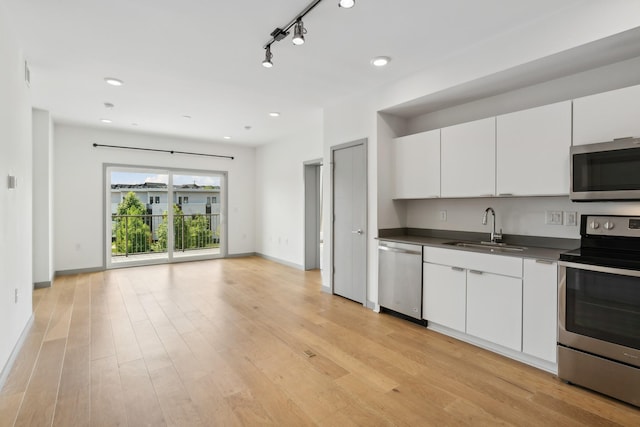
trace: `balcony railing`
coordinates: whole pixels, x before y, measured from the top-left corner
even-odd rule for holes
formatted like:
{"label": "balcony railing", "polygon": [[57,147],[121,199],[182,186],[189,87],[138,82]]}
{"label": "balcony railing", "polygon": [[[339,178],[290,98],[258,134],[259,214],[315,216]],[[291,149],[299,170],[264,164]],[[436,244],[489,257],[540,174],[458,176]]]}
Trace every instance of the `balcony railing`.
{"label": "balcony railing", "polygon": [[158,253],[166,253],[169,233],[173,232],[174,252],[206,249],[211,248],[219,248],[220,242],[220,213],[214,214],[195,214],[189,215],[181,214],[173,216],[173,228],[169,224],[167,215],[122,215],[112,214],[112,256],[117,257],[141,254]]}

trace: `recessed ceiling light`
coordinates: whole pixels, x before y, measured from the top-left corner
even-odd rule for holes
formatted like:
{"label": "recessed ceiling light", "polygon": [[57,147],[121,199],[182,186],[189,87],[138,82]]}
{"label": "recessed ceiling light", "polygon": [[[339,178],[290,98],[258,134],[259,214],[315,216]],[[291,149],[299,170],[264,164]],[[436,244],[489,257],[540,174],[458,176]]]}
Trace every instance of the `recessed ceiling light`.
{"label": "recessed ceiling light", "polygon": [[246,130],[250,130],[252,127],[249,125],[245,125],[247,126],[244,126],[245,131]]}
{"label": "recessed ceiling light", "polygon": [[122,80],[115,78],[111,77],[107,77],[103,79],[105,80],[105,82],[113,86],[121,86],[124,84]]}
{"label": "recessed ceiling light", "polygon": [[224,136],[223,138],[227,140],[231,139],[231,136]]}
{"label": "recessed ceiling light", "polygon": [[138,126],[138,123],[131,123],[132,126]]}
{"label": "recessed ceiling light", "polygon": [[390,62],[391,58],[386,56],[378,56],[380,57],[376,57],[371,60],[371,64],[377,67],[381,67],[385,66]]}
{"label": "recessed ceiling light", "polygon": [[114,108],[114,104],[113,103],[105,102],[104,105],[105,108],[109,109]]}
{"label": "recessed ceiling light", "polygon": [[112,120],[108,119],[101,119],[101,122],[104,123],[112,123]]}
{"label": "recessed ceiling light", "polygon": [[280,113],[278,112],[271,112],[268,114],[272,117],[279,117],[280,115]]}
{"label": "recessed ceiling light", "polygon": [[339,7],[346,8],[352,8],[355,4],[355,0],[339,0],[339,4],[338,2]]}
{"label": "recessed ceiling light", "polygon": [[181,117],[188,120],[192,118],[190,115],[184,115]]}

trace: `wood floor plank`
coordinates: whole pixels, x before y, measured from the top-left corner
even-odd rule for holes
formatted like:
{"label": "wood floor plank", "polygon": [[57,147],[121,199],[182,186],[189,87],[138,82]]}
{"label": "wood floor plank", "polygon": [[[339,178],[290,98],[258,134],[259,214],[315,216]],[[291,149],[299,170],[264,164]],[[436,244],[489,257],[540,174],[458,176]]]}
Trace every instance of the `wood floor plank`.
{"label": "wood floor plank", "polygon": [[196,407],[185,388],[177,372],[173,366],[167,366],[167,367],[155,370],[150,374],[152,383],[158,398],[159,404],[168,426],[178,426],[191,427],[204,426]]}
{"label": "wood floor plank", "polygon": [[320,425],[413,426],[420,425],[475,426],[639,426],[640,409],[590,391],[562,383],[555,376],[394,317],[376,313],[346,299],[321,292],[320,274],[293,269],[256,257],[241,258],[132,268],[58,277],[52,287],[33,291],[34,321],[0,395],[0,427],[35,425],[109,426],[174,425]]}
{"label": "wood floor plank", "polygon": [[91,425],[91,368],[90,345],[83,347],[76,346],[66,350],[56,405],[53,426],[76,426],[78,427]]}
{"label": "wood floor plank", "polygon": [[4,393],[0,395],[0,427],[11,427],[14,425],[15,419],[23,399],[25,393],[16,393],[12,394]]}
{"label": "wood floor plank", "polygon": [[128,425],[125,404],[125,395],[120,378],[120,373],[115,355],[91,361],[91,425],[98,427],[107,427],[124,426]]}
{"label": "wood floor plank", "polygon": [[158,427],[167,425],[164,417],[156,394],[144,361],[140,359],[120,365],[119,369],[123,398],[126,410],[128,424],[131,426],[141,426]]}
{"label": "wood floor plank", "polygon": [[35,368],[26,391],[23,401],[16,419],[15,426],[19,427],[36,426],[47,426],[51,425],[54,413],[66,343],[64,339],[44,342]]}

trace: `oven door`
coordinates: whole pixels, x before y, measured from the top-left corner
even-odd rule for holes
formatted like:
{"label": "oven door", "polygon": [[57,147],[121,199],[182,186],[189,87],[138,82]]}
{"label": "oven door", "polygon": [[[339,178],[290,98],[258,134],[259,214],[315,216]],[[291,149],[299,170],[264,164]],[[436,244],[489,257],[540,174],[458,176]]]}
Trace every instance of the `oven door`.
{"label": "oven door", "polygon": [[558,311],[559,319],[558,344],[634,366],[640,368],[640,271],[614,268],[571,262],[559,261]]}

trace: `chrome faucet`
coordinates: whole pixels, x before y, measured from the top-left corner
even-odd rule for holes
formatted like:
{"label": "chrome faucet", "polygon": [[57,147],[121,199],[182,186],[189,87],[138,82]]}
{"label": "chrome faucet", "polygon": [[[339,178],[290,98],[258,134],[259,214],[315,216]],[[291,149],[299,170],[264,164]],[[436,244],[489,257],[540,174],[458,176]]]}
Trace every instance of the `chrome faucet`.
{"label": "chrome faucet", "polygon": [[494,210],[492,207],[488,207],[484,212],[482,220],[482,224],[485,225],[487,224],[487,219],[489,211],[492,215],[493,221],[493,225],[490,237],[490,243],[498,243],[502,238],[502,228],[498,234],[496,231],[496,215]]}

